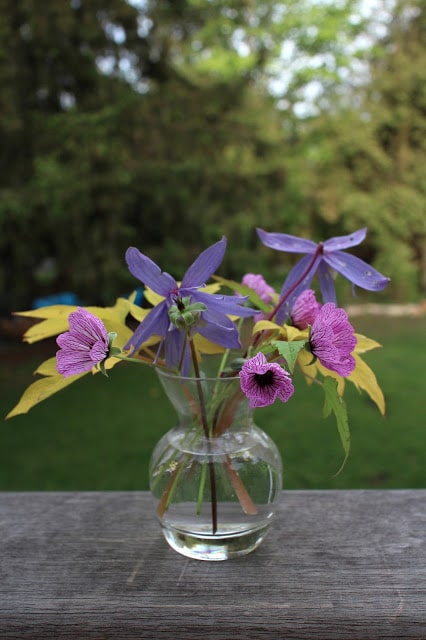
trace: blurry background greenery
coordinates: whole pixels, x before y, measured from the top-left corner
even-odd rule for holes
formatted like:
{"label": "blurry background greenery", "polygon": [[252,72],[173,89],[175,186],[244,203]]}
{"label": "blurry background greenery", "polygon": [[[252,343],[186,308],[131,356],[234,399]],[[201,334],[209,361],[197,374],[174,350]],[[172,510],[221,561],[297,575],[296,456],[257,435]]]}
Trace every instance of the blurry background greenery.
{"label": "blurry background greenery", "polygon": [[293,259],[259,246],[255,226],[320,239],[368,226],[370,234],[357,253],[393,278],[382,299],[405,300],[423,296],[426,288],[425,139],[426,89],[425,0],[321,0],[155,0],[0,0],[0,292],[2,310],[29,308],[34,296],[68,290],[78,293],[86,303],[107,303],[134,286],[122,256],[130,243],[142,249],[166,269],[179,275],[201,249],[226,234],[230,246],[221,272],[235,279],[246,271],[261,270],[272,283],[281,283]]}
{"label": "blurry background greenery", "polygon": [[[109,304],[136,286],[124,263],[124,249],[133,244],[179,278],[199,251],[226,234],[229,247],[220,274],[238,279],[247,271],[260,272],[278,288],[296,258],[263,248],[256,237],[256,226],[320,240],[368,226],[367,241],[353,251],[391,277],[393,283],[379,295],[359,292],[358,302],[420,302],[426,295],[425,133],[426,129],[426,0],[284,0],[42,0],[0,0],[0,355],[0,400],[4,415],[12,408],[41,358],[37,348],[18,345],[20,325],[9,316],[12,310],[29,309],[37,298],[70,290],[85,304]],[[0,432],[0,488],[144,488],[146,481],[146,462],[153,444],[173,420],[151,373],[121,366],[112,380],[86,380],[22,416],[4,424]],[[284,413],[271,407],[258,416],[280,442],[288,468],[288,486],[418,486],[424,483],[424,320],[382,320],[368,323],[369,334],[387,347],[367,356],[377,371],[388,401],[388,415],[384,420],[362,395],[350,405],[354,450],[343,474],[333,480],[341,455],[335,427],[318,416],[318,404],[301,392]],[[350,287],[338,281],[341,303],[350,303]]]}

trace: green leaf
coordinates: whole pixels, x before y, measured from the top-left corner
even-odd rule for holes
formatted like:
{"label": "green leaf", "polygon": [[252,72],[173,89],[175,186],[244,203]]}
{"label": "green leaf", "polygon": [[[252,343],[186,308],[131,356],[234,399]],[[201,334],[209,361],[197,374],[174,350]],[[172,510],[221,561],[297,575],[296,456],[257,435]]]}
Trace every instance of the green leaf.
{"label": "green leaf", "polygon": [[306,343],[305,339],[300,341],[272,341],[272,345],[277,349],[280,354],[286,361],[288,367],[291,373],[293,373],[296,360],[301,349],[303,349]]}
{"label": "green leaf", "polygon": [[338,393],[337,388],[337,381],[327,375],[323,382],[323,386],[325,397],[323,412],[324,417],[328,417],[332,411],[336,418],[337,426],[345,455],[342,465],[335,475],[339,474],[343,468],[347,460],[350,449],[350,435],[348,418],[346,404],[343,399]]}

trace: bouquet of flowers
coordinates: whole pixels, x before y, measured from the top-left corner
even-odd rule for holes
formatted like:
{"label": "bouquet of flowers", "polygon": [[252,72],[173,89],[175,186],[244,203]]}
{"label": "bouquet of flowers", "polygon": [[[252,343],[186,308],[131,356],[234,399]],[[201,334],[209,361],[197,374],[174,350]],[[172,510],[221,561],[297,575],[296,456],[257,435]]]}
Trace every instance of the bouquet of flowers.
{"label": "bouquet of flowers", "polygon": [[[190,400],[192,417],[184,436],[186,442],[200,436],[208,443],[207,461],[198,480],[199,487],[204,487],[206,474],[210,474],[210,493],[214,534],[217,528],[215,479],[218,473],[209,462],[214,441],[228,430],[242,398],[247,398],[251,408],[263,407],[278,401],[287,403],[294,392],[294,370],[300,369],[309,387],[314,382],[322,386],[325,395],[324,414],[334,413],[346,460],[349,450],[349,432],[347,412],[343,397],[346,381],[367,392],[383,414],[385,409],[383,395],[373,372],[362,359],[362,353],[380,346],[377,342],[355,332],[344,309],[337,307],[334,279],[336,271],[357,286],[370,291],[381,291],[390,280],[363,261],[345,250],[360,244],[366,236],[366,229],[318,243],[286,234],[267,232],[258,228],[258,237],[265,246],[275,250],[303,255],[291,270],[278,293],[258,274],[246,274],[240,283],[215,275],[224,257],[227,240],[223,238],[202,252],[178,281],[133,246],[126,251],[126,261],[131,274],[144,285],[144,306],[135,305],[135,295],[117,300],[114,306],[105,308],[59,305],[18,313],[40,320],[24,334],[24,340],[32,342],[57,335],[57,355],[43,363],[36,371],[41,377],[30,385],[8,417],[27,412],[34,405],[87,374],[101,372],[105,374],[122,361],[134,362],[154,367],[162,373],[161,382],[172,376],[182,382],[196,380],[195,391],[185,387],[184,397]],[[159,511],[164,514],[178,488],[178,479],[188,461],[184,454],[172,459],[168,453],[161,456],[159,466],[168,470],[170,480],[161,488]],[[256,512],[235,464],[223,454],[222,463],[245,513]],[[216,380],[232,378],[237,384],[231,397],[224,399],[216,382],[212,394],[215,399],[211,408],[206,398],[207,388],[202,381],[208,378]],[[207,375],[212,357],[217,366],[213,375]],[[319,295],[311,284],[318,275]]]}
{"label": "bouquet of flowers", "polygon": [[[242,389],[253,407],[267,406],[278,399],[286,403],[293,392],[292,373],[297,364],[309,384],[320,376],[335,379],[338,396],[343,397],[345,378],[367,392],[383,414],[384,400],[373,373],[361,358],[361,353],[380,346],[377,342],[355,333],[345,311],[337,306],[333,271],[340,273],[355,285],[370,291],[382,291],[389,282],[387,278],[360,259],[342,250],[361,244],[366,235],[366,229],[318,243],[282,233],[270,233],[257,229],[259,237],[265,246],[281,251],[304,254],[288,275],[278,296],[260,274],[246,274],[240,284],[214,275],[222,261],[226,248],[225,238],[203,251],[186,272],[180,284],[135,247],[127,249],[126,258],[130,272],[145,285],[145,298],[152,306],[151,310],[135,305],[131,299],[119,298],[114,306],[105,308],[55,305],[16,314],[43,320],[25,332],[23,339],[30,343],[58,334],[56,361],[48,360],[36,370],[43,377],[28,388],[18,404],[7,417],[27,412],[31,407],[87,373],[100,371],[104,374],[122,360],[163,367],[182,376],[199,375],[203,354],[224,353],[216,376],[239,375]],[[247,345],[241,340],[240,331],[246,317],[252,320],[252,339]],[[323,303],[319,302],[310,284],[317,273]],[[132,333],[126,321],[128,315],[140,323]],[[223,286],[235,290],[235,295],[217,293]],[[212,276],[216,284],[205,285]]]}

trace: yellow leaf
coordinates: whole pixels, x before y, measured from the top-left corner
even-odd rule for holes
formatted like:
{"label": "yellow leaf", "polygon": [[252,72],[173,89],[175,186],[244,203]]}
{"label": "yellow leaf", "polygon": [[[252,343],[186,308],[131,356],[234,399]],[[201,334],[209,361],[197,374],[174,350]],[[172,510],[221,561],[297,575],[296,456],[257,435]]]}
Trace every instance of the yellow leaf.
{"label": "yellow leaf", "polygon": [[131,304],[129,307],[129,312],[132,317],[139,322],[142,322],[146,316],[149,312],[149,309],[144,308],[140,307],[137,305]]}
{"label": "yellow leaf", "polygon": [[216,344],[207,339],[200,334],[196,334],[194,337],[194,342],[197,350],[204,354],[208,354],[210,355],[224,353],[225,349],[219,345]]}
{"label": "yellow leaf", "polygon": [[69,313],[77,310],[77,306],[73,305],[52,305],[37,309],[26,311],[15,312],[14,315],[37,318],[44,319],[51,318],[64,317],[68,318]]}
{"label": "yellow leaf", "polygon": [[277,331],[281,333],[283,333],[283,327],[271,321],[267,320],[259,320],[255,325],[253,329],[253,333],[259,332],[262,331]]}
{"label": "yellow leaf", "polygon": [[7,419],[17,415],[26,413],[35,405],[74,382],[86,374],[86,373],[76,375],[65,378],[59,374],[58,374],[40,379],[31,384],[24,392],[18,404],[10,411],[6,417]]}
{"label": "yellow leaf", "polygon": [[288,341],[293,341],[304,340],[308,338],[308,330],[303,330],[303,331],[293,326],[289,325],[284,325],[284,328],[286,336]]}
{"label": "yellow leaf", "polygon": [[302,373],[305,377],[308,385],[312,384],[317,375],[317,369],[316,362],[312,362],[313,357],[311,353],[304,349],[303,349],[298,353],[297,363]]}
{"label": "yellow leaf", "polygon": [[23,336],[24,341],[31,344],[38,341],[64,333],[68,330],[68,314],[66,317],[50,318],[42,321],[34,325],[27,330]]}
{"label": "yellow leaf", "polygon": [[325,368],[320,363],[318,359],[313,362],[313,355],[306,350],[302,349],[299,353],[297,362],[308,384],[311,385],[319,372],[324,377],[330,377],[337,381],[337,391],[340,396],[343,397],[345,386],[345,379],[335,372]]}
{"label": "yellow leaf", "polygon": [[[66,332],[69,328],[68,318],[70,313],[76,311],[78,307],[74,305],[53,305],[39,309],[21,312],[15,314],[40,319],[42,321],[34,325],[27,330],[23,337],[24,341],[32,343]],[[122,343],[124,345],[128,338],[128,330],[125,324],[125,320],[129,312],[138,320],[142,320],[149,311],[142,309],[128,300],[123,298],[118,298],[113,307],[105,307],[89,306],[85,308],[103,321],[109,331],[116,331],[119,335],[125,332],[127,337]]]}
{"label": "yellow leaf", "polygon": [[56,357],[51,357],[40,364],[34,373],[39,374],[45,376],[52,376],[59,375],[56,369]]}
{"label": "yellow leaf", "polygon": [[145,287],[144,294],[144,298],[153,306],[157,306],[160,302],[164,300],[164,297],[154,292],[151,288],[147,287]]}
{"label": "yellow leaf", "polygon": [[264,331],[278,331],[281,336],[288,341],[292,341],[303,340],[308,338],[308,330],[301,330],[291,325],[278,325],[272,321],[266,320],[259,320],[255,325],[253,329],[253,333]]}
{"label": "yellow leaf", "polygon": [[357,344],[355,348],[355,353],[363,353],[368,351],[382,346],[381,344],[363,335],[355,333],[357,340]]}
{"label": "yellow leaf", "polygon": [[373,401],[374,401],[382,415],[385,415],[385,401],[383,393],[377,381],[375,374],[366,363],[362,360],[360,356],[355,353],[353,355],[356,360],[356,368],[348,378],[356,387],[365,390]]}
{"label": "yellow leaf", "polygon": [[341,376],[335,372],[331,370],[326,368],[318,361],[315,363],[318,370],[324,377],[330,377],[337,381],[337,391],[339,396],[343,397],[345,386],[345,378]]}
{"label": "yellow leaf", "polygon": [[221,287],[221,284],[218,282],[214,283],[212,283],[204,287],[200,288],[200,291],[210,293],[215,293],[219,291]]}

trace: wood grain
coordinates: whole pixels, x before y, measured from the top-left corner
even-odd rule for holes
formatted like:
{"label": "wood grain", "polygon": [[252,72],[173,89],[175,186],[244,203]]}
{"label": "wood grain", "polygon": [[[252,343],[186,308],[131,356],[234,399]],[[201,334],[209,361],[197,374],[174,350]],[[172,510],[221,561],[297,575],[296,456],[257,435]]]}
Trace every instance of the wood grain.
{"label": "wood grain", "polygon": [[156,522],[150,496],[145,492],[53,493],[0,493],[0,639],[56,639],[109,640],[182,638],[187,639],[361,640],[426,639],[426,490],[395,491],[291,491],[282,493],[276,520],[267,538],[256,552],[236,560],[212,563],[186,559],[169,548]]}

